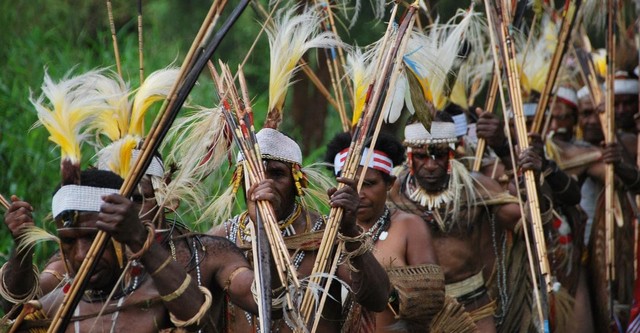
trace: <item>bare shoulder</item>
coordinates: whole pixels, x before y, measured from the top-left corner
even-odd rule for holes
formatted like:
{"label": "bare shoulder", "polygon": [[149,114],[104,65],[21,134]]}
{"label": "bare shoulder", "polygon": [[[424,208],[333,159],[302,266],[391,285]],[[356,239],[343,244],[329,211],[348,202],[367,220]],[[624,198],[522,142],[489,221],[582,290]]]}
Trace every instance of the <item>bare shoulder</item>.
{"label": "bare shoulder", "polygon": [[417,215],[397,209],[395,209],[391,216],[392,223],[402,225],[409,227],[415,225],[426,225],[423,219]]}
{"label": "bare shoulder", "polygon": [[485,189],[490,192],[504,192],[504,190],[500,184],[495,180],[494,179],[483,174],[478,172],[472,172],[471,175],[474,180],[477,184],[481,185],[480,187]]}
{"label": "bare shoulder", "polygon": [[222,237],[226,237],[227,235],[227,227],[228,223],[225,222],[218,225],[214,226],[209,230],[207,232],[208,235],[210,235]]}
{"label": "bare shoulder", "polygon": [[411,213],[396,209],[392,214],[391,219],[391,226],[396,232],[400,232],[410,237],[412,236],[421,237],[425,234],[430,234],[430,231],[426,222],[419,216]]}

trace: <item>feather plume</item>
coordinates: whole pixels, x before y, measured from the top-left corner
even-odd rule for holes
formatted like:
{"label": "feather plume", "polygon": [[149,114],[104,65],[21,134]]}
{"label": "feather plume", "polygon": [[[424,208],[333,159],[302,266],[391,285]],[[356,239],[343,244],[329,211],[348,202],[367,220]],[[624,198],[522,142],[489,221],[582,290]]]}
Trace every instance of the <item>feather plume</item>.
{"label": "feather plume", "polygon": [[141,140],[130,135],[128,135],[114,142],[99,151],[97,155],[100,161],[104,161],[109,170],[117,174],[123,178],[125,178],[128,174],[132,164],[132,153]]}
{"label": "feather plume", "polygon": [[46,72],[42,89],[43,93],[35,100],[32,95],[29,100],[35,108],[39,119],[32,128],[42,125],[51,133],[49,139],[61,148],[61,159],[70,161],[74,165],[79,164],[81,155],[80,144],[87,136],[82,131],[91,121],[96,118],[99,112],[111,108],[95,88],[95,83],[104,79],[101,71],[93,71],[71,78],[65,78],[59,82],[55,83]]}
{"label": "feather plume", "polygon": [[301,58],[310,48],[328,48],[342,46],[341,42],[330,32],[319,32],[322,19],[315,8],[308,9],[300,15],[294,15],[299,8],[295,7],[285,11],[281,10],[273,24],[266,29],[269,38],[270,52],[270,73],[268,114],[264,127],[277,128],[281,122],[286,93],[293,75],[299,67],[298,63]]}
{"label": "feather plume", "polygon": [[387,110],[383,110],[382,114],[386,123],[394,123],[400,118],[403,107],[405,103],[405,99],[408,88],[409,89],[404,67],[405,66],[400,66],[400,73],[394,91],[389,91],[387,98],[391,98],[391,103],[387,104],[389,105]]}
{"label": "feather plume", "polygon": [[606,71],[607,66],[606,59],[607,59],[606,50],[604,49],[599,49],[592,53],[591,54],[591,55],[596,72],[597,76],[601,79],[603,80],[605,79],[607,70]]}
{"label": "feather plume", "polygon": [[[99,135],[104,135],[112,142],[122,138],[127,133],[130,120],[130,104],[128,100],[129,90],[129,86],[124,82],[120,76],[110,71],[109,74],[104,80],[100,80],[96,85],[97,91],[102,94],[106,101],[112,108],[105,112],[101,112],[92,124],[91,130],[94,131]],[[95,142],[99,147],[104,146],[99,142]]]}
{"label": "feather plume", "polygon": [[373,80],[374,71],[370,60],[371,52],[364,53],[360,48],[356,48],[347,54],[347,63],[345,66],[345,71],[352,81],[354,100],[352,104],[353,106],[352,125],[355,125],[362,114],[364,110],[368,89]]}
{"label": "feather plume", "polygon": [[60,240],[57,236],[50,233],[46,230],[36,226],[31,226],[26,228],[25,228],[24,232],[18,237],[19,242],[18,243],[17,251],[20,252],[27,251],[33,248],[37,244],[42,242],[51,241],[60,244]]}
{"label": "feather plume", "polygon": [[[461,51],[461,44],[472,51],[465,53],[473,55],[472,63],[481,63],[486,57],[484,46],[485,37],[483,37],[486,26],[479,14],[470,9],[468,10],[459,10],[457,14],[444,25],[437,22],[430,26],[428,34],[414,32],[410,39],[404,59],[405,65],[409,67],[422,88],[424,95],[438,111],[444,109],[449,100],[449,95],[453,87],[449,86],[449,82],[454,83],[459,68],[462,64],[463,59],[459,55]],[[412,80],[408,80],[410,85]]]}
{"label": "feather plume", "polygon": [[544,15],[540,23],[542,28],[539,35],[533,43],[533,48],[526,54],[522,53],[517,56],[521,67],[521,75],[520,75],[523,94],[525,97],[530,96],[533,91],[540,92],[543,90],[549,71],[550,61],[553,56],[557,43],[557,39],[559,26],[553,20],[549,15]]}
{"label": "feather plume", "polygon": [[166,68],[154,72],[146,78],[135,94],[131,111],[131,119],[128,134],[134,135],[140,137],[144,137],[144,117],[150,106],[156,102],[166,99],[172,86],[173,86],[179,75],[179,69],[175,68]]}
{"label": "feather plume", "polygon": [[582,2],[582,9],[581,9],[583,17],[582,21],[587,25],[596,29],[603,32],[606,19],[607,11],[607,2],[603,0],[589,0]]}
{"label": "feather plume", "polygon": [[197,108],[185,117],[178,119],[168,134],[167,139],[163,145],[165,151],[168,147],[172,147],[165,159],[165,164],[178,166],[178,171],[174,174],[170,183],[157,189],[163,203],[178,200],[189,205],[191,209],[201,210],[204,206],[205,190],[208,185],[203,180],[213,172],[221,167],[231,150],[231,143],[225,133],[225,121],[219,108]]}

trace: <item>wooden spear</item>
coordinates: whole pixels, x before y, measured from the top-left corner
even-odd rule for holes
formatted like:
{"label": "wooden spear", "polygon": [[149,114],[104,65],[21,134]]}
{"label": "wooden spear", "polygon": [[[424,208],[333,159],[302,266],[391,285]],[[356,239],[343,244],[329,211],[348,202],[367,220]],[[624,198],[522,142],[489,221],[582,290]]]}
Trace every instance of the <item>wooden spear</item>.
{"label": "wooden spear", "polygon": [[582,0],[566,0],[563,12],[564,17],[561,25],[555,50],[550,63],[548,74],[537,105],[536,111],[532,125],[531,132],[539,133],[542,126],[542,121],[550,99],[559,71],[568,44],[571,39],[571,35],[577,15]]}
{"label": "wooden spear", "polygon": [[[120,190],[120,194],[126,197],[130,195],[148,167],[155,152],[166,135],[172,123],[194,85],[200,73],[217,48],[223,38],[248,4],[248,0],[241,0],[240,4],[236,7],[220,30],[206,44],[206,48],[202,47],[205,37],[212,27],[210,24],[216,12],[223,9],[214,2],[184,62],[178,79],[172,88],[168,98],[163,105],[154,125],[142,148],[142,152]],[[77,305],[88,282],[88,278],[102,255],[108,243],[109,237],[107,233],[99,231],[76,275],[70,289],[64,298],[61,305],[58,309],[47,332],[61,332],[65,331],[72,315],[72,311]]]}
{"label": "wooden spear", "polygon": [[120,57],[119,49],[117,39],[114,20],[112,8],[111,0],[107,0],[106,2],[110,29],[114,51],[117,71],[119,76],[122,77],[122,71]]}
{"label": "wooden spear", "polygon": [[[606,40],[607,62],[607,69],[605,95],[605,117],[603,125],[603,129],[605,137],[605,143],[610,144],[615,142],[614,103],[615,48],[615,31],[618,25],[615,24],[617,0],[607,0],[607,36]],[[605,167],[605,250],[608,288],[610,320],[613,320],[614,316],[612,288],[612,284],[616,280],[615,265],[615,245],[614,230],[615,226],[614,209],[614,165],[609,163]],[[599,108],[598,104],[593,107]]]}
{"label": "wooden spear", "polygon": [[6,210],[8,210],[10,206],[10,202],[3,196],[0,193],[0,205]]}
{"label": "wooden spear", "polygon": [[138,46],[139,62],[139,66],[140,86],[144,81],[144,58],[143,53],[143,27],[142,4],[142,0],[138,0],[138,15],[137,19],[138,31]]}
{"label": "wooden spear", "polygon": [[[493,6],[489,4],[486,8],[488,17],[496,14],[497,21],[494,25],[500,42],[503,65],[508,83],[508,91],[514,115],[514,121],[516,129],[518,142],[521,150],[527,149],[529,145],[521,94],[520,82],[516,58],[515,47],[507,25],[503,18],[502,12],[502,5]],[[540,287],[543,293],[534,293],[538,307],[538,315],[541,323],[544,323],[545,331],[549,331],[548,324],[547,293],[552,290],[552,284],[542,223],[535,175],[531,169],[524,172],[527,197],[529,207],[535,252],[537,256],[537,265],[541,279]],[[523,230],[530,260],[530,267],[532,271],[532,280],[535,290],[538,290],[538,285],[535,277],[536,273],[533,263],[533,256],[531,252],[528,232],[528,228],[525,224]]]}
{"label": "wooden spear", "polygon": [[[391,80],[390,75],[395,72],[393,64],[397,64],[396,58],[400,53],[401,46],[414,21],[417,7],[414,3],[407,12],[400,25],[392,48],[384,48],[385,52],[384,61],[379,62],[382,66],[380,71],[382,80],[377,80],[374,86],[370,91],[369,97],[362,116],[358,122],[345,163],[342,173],[345,178],[354,178],[361,160],[365,139],[370,136],[373,126],[378,120],[383,107],[384,100],[382,97]],[[321,279],[318,273],[327,272],[327,268],[332,271],[336,265],[335,261],[329,264],[329,258],[335,246],[335,241],[344,210],[332,207],[327,224],[310,278],[311,283],[319,283]],[[312,305],[310,290],[306,289],[302,305],[302,313],[304,320],[308,323],[311,315]],[[390,25],[397,10],[397,4],[395,4]],[[315,318],[314,327],[317,327],[318,318]],[[385,34],[383,43],[390,37]],[[339,184],[339,189],[345,185]],[[326,287],[322,292],[328,292]],[[318,309],[318,316],[322,309]]]}

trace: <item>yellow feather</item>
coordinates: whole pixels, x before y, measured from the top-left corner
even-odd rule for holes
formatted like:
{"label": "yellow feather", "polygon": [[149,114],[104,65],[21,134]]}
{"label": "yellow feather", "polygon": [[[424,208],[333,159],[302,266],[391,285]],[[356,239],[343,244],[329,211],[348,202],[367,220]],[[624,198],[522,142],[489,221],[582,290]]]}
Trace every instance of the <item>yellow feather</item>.
{"label": "yellow feather", "polygon": [[131,110],[131,119],[128,134],[140,137],[144,137],[144,118],[150,106],[159,101],[166,99],[168,94],[178,77],[179,70],[175,68],[166,68],[155,72],[148,76],[136,93]]}
{"label": "yellow feather", "polygon": [[98,152],[99,164],[101,168],[105,166],[111,171],[117,174],[123,178],[125,178],[129,172],[132,162],[132,152],[139,142],[139,138],[129,135],[112,143]]}
{"label": "yellow feather", "polygon": [[274,113],[271,120],[277,126],[282,118],[282,112],[288,87],[289,87],[291,78],[298,68],[298,63],[301,58],[310,48],[328,48],[342,46],[331,32],[319,32],[322,19],[318,13],[318,9],[314,7],[308,9],[300,15],[294,15],[299,8],[295,7],[284,11],[280,11],[272,26],[268,26],[266,30],[269,38],[270,54],[269,111]]}
{"label": "yellow feather", "polygon": [[91,121],[97,117],[100,112],[111,108],[96,88],[96,83],[105,79],[101,71],[93,71],[71,78],[65,78],[56,84],[46,72],[42,89],[43,93],[35,100],[31,95],[30,100],[36,110],[39,120],[33,127],[41,125],[45,127],[50,134],[49,139],[60,147],[62,160],[69,160],[73,164],[79,164],[81,152],[80,146],[86,135],[83,131]]}

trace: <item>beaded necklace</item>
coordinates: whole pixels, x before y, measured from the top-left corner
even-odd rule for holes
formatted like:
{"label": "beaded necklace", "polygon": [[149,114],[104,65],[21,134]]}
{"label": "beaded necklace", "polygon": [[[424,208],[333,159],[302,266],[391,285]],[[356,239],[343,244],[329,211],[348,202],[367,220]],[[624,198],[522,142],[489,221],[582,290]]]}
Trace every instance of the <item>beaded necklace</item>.
{"label": "beaded necklace", "polygon": [[373,225],[369,229],[366,233],[372,236],[374,243],[378,240],[384,241],[388,235],[387,229],[390,222],[390,210],[385,205],[385,209],[383,213]]}
{"label": "beaded necklace", "polygon": [[[283,237],[287,237],[295,235],[295,231],[293,223],[301,214],[303,208],[297,202],[294,204],[294,208],[290,215],[283,221],[278,223],[279,228],[281,231]],[[231,241],[235,241],[241,239],[244,241],[250,241],[250,233],[246,230],[246,226],[249,220],[248,217],[248,212],[245,211],[238,219],[238,223],[234,223],[236,231],[232,231],[230,234],[237,233],[237,236]]]}

